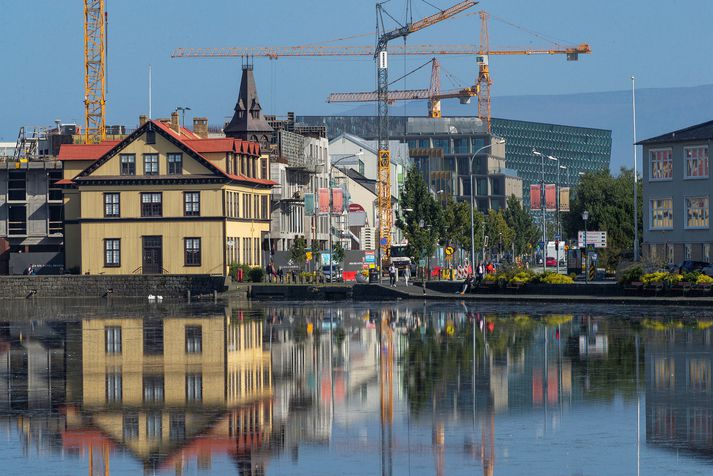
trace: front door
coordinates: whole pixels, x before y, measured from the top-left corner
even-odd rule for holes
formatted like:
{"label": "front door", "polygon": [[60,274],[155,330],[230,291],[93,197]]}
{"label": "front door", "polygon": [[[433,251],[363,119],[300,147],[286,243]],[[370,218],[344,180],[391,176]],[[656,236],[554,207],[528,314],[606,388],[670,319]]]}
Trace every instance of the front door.
{"label": "front door", "polygon": [[143,256],[142,269],[143,274],[162,274],[163,270],[162,261],[162,236],[142,236],[143,244]]}

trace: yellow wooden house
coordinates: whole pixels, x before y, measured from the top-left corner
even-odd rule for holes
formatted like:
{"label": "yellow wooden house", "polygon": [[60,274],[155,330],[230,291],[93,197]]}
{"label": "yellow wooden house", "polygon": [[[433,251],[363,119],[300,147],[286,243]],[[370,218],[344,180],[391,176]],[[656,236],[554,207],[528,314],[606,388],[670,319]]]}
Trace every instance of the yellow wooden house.
{"label": "yellow wooden house", "polygon": [[205,138],[179,126],[176,114],[170,122],[148,120],[122,141],[88,145],[62,145],[59,157],[64,166],[65,255],[66,269],[84,274],[227,274],[231,263],[263,266],[263,249],[269,233],[270,195],[274,182],[270,181],[268,156],[261,155],[258,143],[232,138]]}

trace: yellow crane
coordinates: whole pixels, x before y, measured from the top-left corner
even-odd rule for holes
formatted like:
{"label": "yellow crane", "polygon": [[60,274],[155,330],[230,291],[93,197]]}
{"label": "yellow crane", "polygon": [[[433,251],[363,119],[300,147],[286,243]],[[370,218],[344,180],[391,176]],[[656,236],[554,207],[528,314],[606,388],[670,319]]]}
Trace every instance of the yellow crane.
{"label": "yellow crane", "polygon": [[105,9],[105,0],[84,0],[84,102],[85,108],[84,139],[86,143],[98,143],[106,139],[106,27],[107,17]]}

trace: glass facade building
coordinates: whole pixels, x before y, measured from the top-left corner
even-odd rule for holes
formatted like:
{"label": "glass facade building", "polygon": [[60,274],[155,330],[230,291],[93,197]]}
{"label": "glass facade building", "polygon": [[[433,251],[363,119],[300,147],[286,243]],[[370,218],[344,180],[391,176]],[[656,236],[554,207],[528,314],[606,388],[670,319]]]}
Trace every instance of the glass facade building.
{"label": "glass facade building", "polygon": [[[556,156],[567,169],[560,171],[561,186],[574,186],[578,181],[580,172],[594,171],[609,168],[611,156],[611,131],[607,130],[506,119],[492,118],[492,135],[506,139],[505,152],[505,167],[499,167],[503,174],[516,175],[522,179],[522,195],[524,207],[529,207],[529,192],[531,184],[539,184],[542,180],[542,160],[531,152],[533,148],[546,155]],[[452,187],[453,196],[468,196],[469,184],[462,180],[469,155],[490,140],[481,123],[478,129],[471,128],[466,131],[467,126],[480,121],[471,117],[448,117],[440,119],[429,119],[421,117],[391,116],[389,120],[390,138],[408,141],[416,166],[422,169],[430,164],[432,170],[452,171],[457,178],[453,181],[449,176],[443,185]],[[330,139],[344,132],[350,133],[366,139],[375,139],[377,132],[377,121],[375,116],[299,116],[296,121],[310,125],[325,125]],[[557,179],[557,162],[545,160],[545,183],[555,183]],[[433,130],[429,131],[422,128],[420,133],[414,134],[413,121],[432,124]],[[479,174],[475,169],[489,166],[480,159],[475,161],[473,173]],[[430,157],[427,162],[419,157],[425,157],[425,149],[430,149]],[[478,186],[476,181],[476,195]],[[483,208],[479,202],[478,207]]]}

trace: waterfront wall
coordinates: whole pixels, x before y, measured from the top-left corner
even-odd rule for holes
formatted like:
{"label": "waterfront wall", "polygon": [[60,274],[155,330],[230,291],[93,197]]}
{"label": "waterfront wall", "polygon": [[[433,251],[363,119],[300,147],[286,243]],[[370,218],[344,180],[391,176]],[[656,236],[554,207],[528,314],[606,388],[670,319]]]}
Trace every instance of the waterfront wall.
{"label": "waterfront wall", "polygon": [[77,275],[39,276],[0,276],[0,298],[5,299],[34,297],[39,298],[77,297],[86,298],[93,298],[110,296],[117,297],[140,297],[145,298],[151,294],[166,298],[187,297],[188,290],[193,297],[203,294],[211,294],[215,291],[222,292],[226,289],[225,278],[221,276],[197,275]]}

